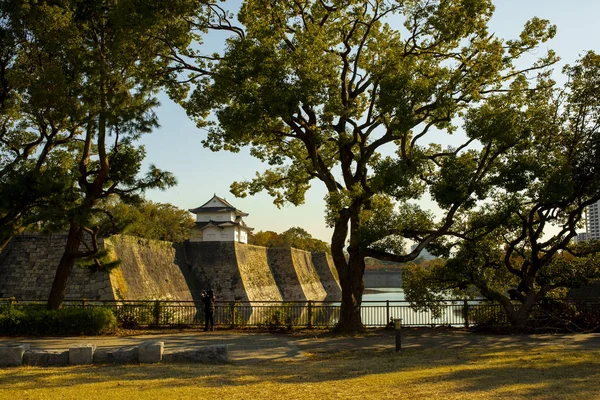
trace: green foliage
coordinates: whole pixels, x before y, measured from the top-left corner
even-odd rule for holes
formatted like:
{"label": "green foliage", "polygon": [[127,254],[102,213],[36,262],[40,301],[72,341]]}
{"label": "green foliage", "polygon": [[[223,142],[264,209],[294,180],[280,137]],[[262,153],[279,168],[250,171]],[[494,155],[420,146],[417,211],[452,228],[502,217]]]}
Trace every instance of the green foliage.
{"label": "green foliage", "polygon": [[260,231],[255,233],[250,236],[249,243],[254,245],[266,247],[291,247],[311,252],[331,252],[328,244],[318,239],[313,238],[310,234],[300,227],[293,227],[280,234],[272,231]]}
{"label": "green foliage", "polygon": [[[346,2],[245,0],[238,16],[244,32],[230,36],[224,49],[182,104],[200,126],[212,125],[208,117],[212,112],[218,118],[203,144],[212,150],[236,151],[249,145],[251,154],[272,166],[250,181],[232,184],[232,192],[240,197],[265,190],[279,207],[286,202],[301,204],[312,180],[320,180],[327,189],[326,222],[333,228],[332,253],[345,293],[343,307],[340,324],[354,324],[358,320],[365,255],[402,262],[416,258],[421,250],[448,234],[460,233],[461,223],[502,180],[517,186],[523,178],[512,178],[503,161],[520,153],[529,144],[527,132],[519,129],[486,131],[471,129],[466,121],[467,138],[453,146],[429,145],[433,137],[453,135],[464,118],[490,102],[500,103],[508,114],[519,116],[519,111],[543,102],[544,96],[528,95],[550,85],[547,68],[558,59],[551,51],[525,70],[540,72],[536,80],[528,80],[526,72],[516,67],[518,58],[554,36],[555,28],[547,21],[535,17],[527,23],[518,39],[504,40],[489,33],[487,26],[494,9],[490,0],[412,1],[395,2],[351,0]],[[444,214],[440,219],[414,205],[427,190]],[[419,246],[409,254],[404,254],[404,239],[416,241]]]}
{"label": "green foliage", "polygon": [[[3,89],[0,139],[0,186],[5,183],[18,192],[27,192],[23,182],[5,171],[18,170],[48,191],[33,191],[31,197],[20,202],[1,201],[0,208],[0,247],[5,238],[33,223],[44,221],[46,229],[69,229],[68,241],[50,296],[52,307],[58,308],[64,293],[67,277],[76,259],[90,257],[97,249],[96,238],[100,228],[95,224],[102,200],[114,195],[131,202],[138,200],[142,192],[151,188],[164,189],[175,184],[174,176],[151,165],[146,175],[140,171],[146,152],[137,142],[143,134],[151,133],[159,124],[153,110],[158,104],[156,96],[172,72],[171,48],[187,47],[191,38],[198,38],[186,20],[205,6],[190,0],[180,0],[172,2],[141,2],[134,0],[68,1],[27,2],[8,0],[0,4],[0,26],[7,39],[0,42],[0,53],[7,53],[1,65]],[[47,173],[59,165],[68,171],[60,182]],[[79,251],[81,242],[91,244],[86,251]],[[41,214],[37,210],[53,208],[54,212]],[[55,155],[61,155],[65,160],[57,160]]]}
{"label": "green foliage", "polygon": [[181,243],[189,238],[195,221],[188,211],[179,209],[171,204],[156,203],[149,201],[144,201],[128,204],[114,199],[105,203],[102,214],[98,214],[101,219],[98,223],[101,227],[100,232],[104,234],[124,234],[149,239]]}
{"label": "green foliage", "polygon": [[115,316],[110,310],[103,308],[65,308],[58,310],[47,310],[40,306],[20,306],[0,309],[0,333],[6,335],[42,335],[46,336],[79,335],[99,335],[113,333],[117,325]]}
{"label": "green foliage", "polygon": [[[586,207],[600,200],[599,151],[600,131],[598,122],[600,114],[600,56],[590,51],[573,66],[567,66],[563,71],[569,78],[564,88],[556,88],[551,84],[526,95],[527,107],[513,109],[516,94],[498,95],[467,114],[467,134],[477,138],[487,135],[494,138],[490,146],[508,146],[515,141],[520,143],[505,153],[489,178],[490,186],[476,189],[484,203],[467,214],[457,227],[457,240],[438,241],[438,250],[452,256],[443,264],[427,269],[410,271],[405,283],[409,301],[427,300],[442,289],[463,289],[473,286],[482,297],[501,303],[511,324],[524,327],[536,304],[550,298],[557,299],[568,290],[600,277],[600,242],[574,244],[573,240],[582,221],[582,215]],[[438,196],[460,195],[460,179],[457,190],[441,189]]]}

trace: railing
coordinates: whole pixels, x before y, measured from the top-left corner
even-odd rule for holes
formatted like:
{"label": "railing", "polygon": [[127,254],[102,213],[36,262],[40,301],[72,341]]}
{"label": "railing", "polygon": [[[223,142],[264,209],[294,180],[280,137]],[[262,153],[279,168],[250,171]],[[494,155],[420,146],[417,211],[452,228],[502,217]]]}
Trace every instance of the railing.
{"label": "railing", "polygon": [[[268,327],[333,327],[339,319],[340,302],[306,301],[274,302],[275,301],[249,302],[240,301],[228,302],[219,301],[215,303],[214,322],[218,326],[241,327],[264,326]],[[393,301],[363,301],[361,311],[363,324],[370,327],[387,326],[394,318],[401,318],[403,326],[415,327],[422,326],[474,326],[482,323],[507,324],[506,316],[499,304],[492,304],[452,300],[439,302],[436,312],[429,310],[422,311],[416,310],[406,301]],[[156,300],[150,301],[103,301],[79,299],[70,299],[65,301],[63,307],[103,307],[113,310],[119,322],[125,326],[191,326],[204,324],[203,304],[201,302]],[[600,301],[596,302],[568,303],[569,312],[596,316],[600,316]],[[45,307],[46,301],[30,300],[0,299],[0,308],[25,306],[34,307]]]}

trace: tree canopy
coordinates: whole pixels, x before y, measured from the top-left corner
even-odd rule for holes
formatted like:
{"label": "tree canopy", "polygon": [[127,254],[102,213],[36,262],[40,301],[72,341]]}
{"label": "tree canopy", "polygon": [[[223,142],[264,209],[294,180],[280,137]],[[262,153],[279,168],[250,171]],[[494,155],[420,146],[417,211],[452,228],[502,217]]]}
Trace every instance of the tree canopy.
{"label": "tree canopy", "polygon": [[[210,113],[218,118],[204,143],[209,149],[236,151],[248,145],[252,154],[272,167],[250,181],[234,183],[231,190],[239,197],[265,190],[274,197],[275,204],[301,204],[313,180],[321,181],[328,190],[326,220],[333,229],[331,251],[342,285],[342,310],[338,327],[341,331],[361,329],[360,312],[366,256],[402,262],[412,259],[443,236],[459,232],[459,224],[495,186],[510,188],[512,172],[502,168],[502,161],[527,143],[528,132],[520,129],[504,130],[501,124],[484,130],[466,129],[466,137],[456,133],[469,109],[495,101],[509,102],[517,109],[534,100],[531,88],[551,85],[544,70],[558,59],[550,52],[522,70],[514,62],[554,36],[555,27],[545,20],[532,17],[517,39],[505,40],[489,32],[487,25],[495,9],[489,0],[409,1],[367,1],[353,0],[313,1],[245,0],[238,17],[243,29],[231,36],[223,53],[215,55],[202,79],[197,79],[190,96],[180,101],[200,126],[211,125]],[[444,213],[439,217],[415,204],[427,192]],[[415,240],[418,246],[409,254],[404,253],[405,239]],[[502,122],[502,116],[494,114],[494,121]],[[455,144],[443,146],[448,137]]]}
{"label": "tree canopy", "polygon": [[122,234],[135,236],[148,239],[159,240],[177,243],[181,243],[190,238],[192,228],[196,225],[194,219],[188,211],[180,209],[170,204],[157,203],[150,201],[145,201],[135,204],[129,204],[119,201],[112,201],[102,207],[105,212],[98,224],[103,226],[100,230],[100,234]]}
{"label": "tree canopy", "polygon": [[[192,15],[200,5],[193,1],[149,2],[105,0],[97,1],[62,1],[28,2],[4,1],[0,6],[5,70],[2,77],[4,130],[0,132],[0,168],[9,172],[0,177],[0,184],[7,185],[11,192],[2,191],[0,215],[3,219],[2,231],[9,236],[41,216],[24,219],[24,211],[55,210],[55,214],[47,218],[51,222],[68,228],[68,241],[56,275],[49,299],[49,308],[58,308],[62,303],[68,277],[76,259],[91,257],[98,251],[96,239],[99,227],[94,224],[97,214],[104,212],[99,205],[108,196],[118,196],[124,201],[136,201],[141,192],[149,188],[164,188],[176,183],[173,176],[152,166],[146,175],[140,175],[141,163],[145,155],[144,149],[136,143],[142,134],[148,134],[159,125],[153,110],[158,104],[155,96],[171,74],[170,45],[185,47],[194,35],[184,17]],[[11,196],[21,201],[11,203]],[[35,190],[28,194],[29,187]]]}
{"label": "tree canopy", "polygon": [[448,241],[437,250],[451,257],[445,262],[439,262],[430,268],[412,268],[407,271],[406,280],[407,299],[421,302],[434,299],[443,291],[449,289],[467,290],[474,287],[477,293],[502,305],[511,323],[516,326],[525,327],[533,307],[546,297],[559,298],[568,289],[600,278],[600,265],[597,253],[600,249],[599,243],[573,243],[585,208],[600,199],[600,56],[590,51],[574,65],[565,67],[563,71],[568,78],[566,86],[535,92],[536,103],[531,102],[528,108],[515,108],[511,102],[492,101],[472,112],[468,118],[468,129],[491,132],[495,127],[501,126],[503,133],[518,130],[528,132],[529,143],[504,161],[504,168],[511,171],[509,186],[500,186],[489,192],[484,205],[466,218],[458,241]]}
{"label": "tree canopy", "polygon": [[314,238],[306,231],[299,227],[293,227],[280,234],[272,231],[260,231],[252,234],[249,239],[249,244],[266,247],[291,247],[311,252],[330,252],[328,244],[318,239]]}

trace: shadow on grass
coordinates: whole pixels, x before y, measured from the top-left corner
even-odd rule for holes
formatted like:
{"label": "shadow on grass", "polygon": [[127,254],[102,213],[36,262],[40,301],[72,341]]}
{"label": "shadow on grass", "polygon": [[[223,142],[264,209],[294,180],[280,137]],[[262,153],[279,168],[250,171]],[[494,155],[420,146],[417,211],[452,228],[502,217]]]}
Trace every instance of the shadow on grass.
{"label": "shadow on grass", "polygon": [[434,349],[407,349],[398,354],[391,350],[374,351],[351,350],[331,355],[314,355],[307,361],[289,361],[246,364],[211,365],[186,364],[158,365],[89,366],[58,368],[19,368],[0,370],[0,387],[11,387],[25,390],[41,388],[56,388],[96,383],[116,387],[124,383],[139,385],[147,390],[154,388],[173,388],[190,386],[210,388],[239,387],[250,384],[287,384],[326,383],[336,385],[350,385],[356,379],[361,379],[361,385],[400,387],[415,387],[433,385],[444,390],[464,393],[475,392],[488,392],[517,393],[521,396],[543,393],[568,395],[588,398],[600,377],[600,350],[595,349],[584,352],[577,350],[544,346],[536,346],[525,342],[510,347],[490,345],[470,349],[458,348]]}

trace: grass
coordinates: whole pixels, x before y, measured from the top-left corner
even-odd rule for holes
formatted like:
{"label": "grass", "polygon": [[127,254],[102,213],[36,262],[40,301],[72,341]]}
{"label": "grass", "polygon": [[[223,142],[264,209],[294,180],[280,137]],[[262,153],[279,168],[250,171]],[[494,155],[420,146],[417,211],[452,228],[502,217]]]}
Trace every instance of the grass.
{"label": "grass", "polygon": [[324,356],[312,355],[305,361],[284,361],[252,364],[202,365],[181,364],[173,365],[86,366],[55,368],[40,368],[28,367],[0,369],[0,399],[125,399],[129,400],[160,399],[410,399],[591,399],[600,398],[600,349],[589,349],[584,351],[550,346],[521,346],[505,347],[493,346],[464,349],[409,349],[397,354],[392,351],[372,352],[361,351],[331,354]]}

